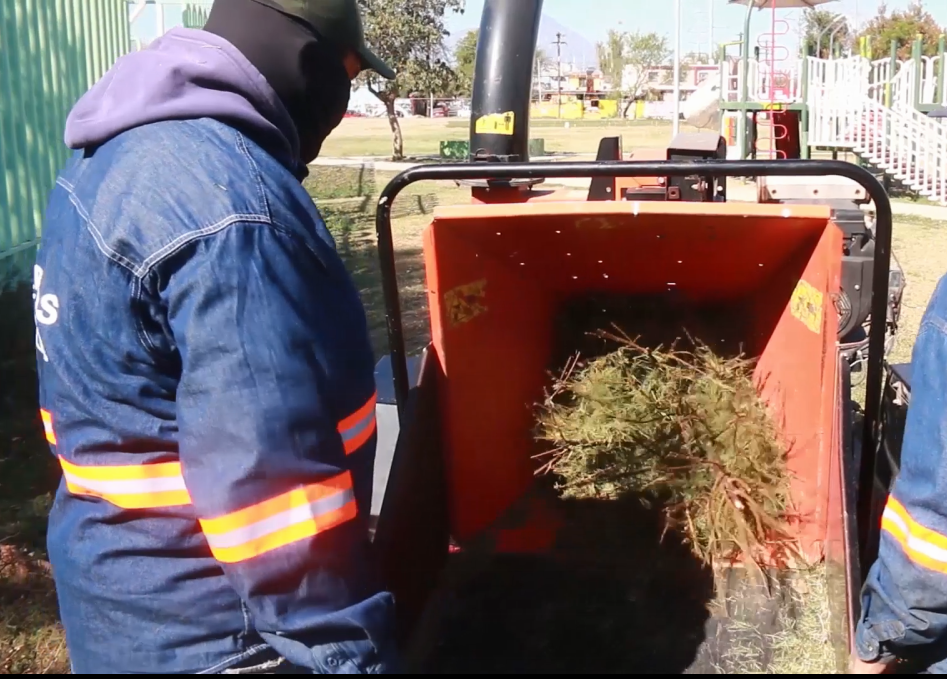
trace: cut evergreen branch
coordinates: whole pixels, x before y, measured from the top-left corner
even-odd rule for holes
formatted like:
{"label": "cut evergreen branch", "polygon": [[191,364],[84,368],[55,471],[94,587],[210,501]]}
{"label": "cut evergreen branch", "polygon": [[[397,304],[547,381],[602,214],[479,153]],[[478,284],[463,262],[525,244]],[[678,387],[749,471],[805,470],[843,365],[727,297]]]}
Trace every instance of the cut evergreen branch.
{"label": "cut evergreen branch", "polygon": [[704,562],[735,558],[759,563],[764,558],[786,558],[795,552],[786,522],[789,508],[789,486],[785,460],[786,450],[751,377],[754,362],[744,357],[721,357],[697,339],[689,338],[694,349],[646,349],[627,336],[599,332],[597,336],[615,344],[619,349],[585,363],[576,356],[557,378],[539,410],[537,437],[548,449],[540,455],[540,474],[555,474],[558,493],[569,498],[616,498],[633,495],[649,506],[662,507],[666,528],[680,532]]}

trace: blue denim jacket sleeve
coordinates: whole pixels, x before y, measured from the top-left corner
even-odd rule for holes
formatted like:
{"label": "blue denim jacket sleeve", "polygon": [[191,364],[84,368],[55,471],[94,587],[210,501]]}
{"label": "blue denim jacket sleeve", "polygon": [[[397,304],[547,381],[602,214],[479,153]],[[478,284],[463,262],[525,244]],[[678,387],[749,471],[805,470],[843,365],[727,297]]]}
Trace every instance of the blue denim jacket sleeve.
{"label": "blue denim jacket sleeve", "polygon": [[923,317],[912,356],[913,375],[911,397],[903,440],[900,472],[893,485],[884,511],[878,558],[871,568],[862,593],[862,612],[856,632],[856,651],[861,658],[868,661],[898,655],[942,641],[947,631],[947,280],[941,279]]}
{"label": "blue denim jacket sleeve", "polygon": [[387,673],[392,659],[392,596],[379,588],[370,561],[366,508],[357,506],[355,487],[370,472],[375,438],[361,437],[361,446],[373,448],[358,468],[340,433],[340,421],[358,410],[344,403],[364,402],[374,393],[372,357],[357,293],[303,237],[267,223],[237,223],[192,243],[190,251],[169,259],[159,284],[168,312],[168,325],[182,362],[177,397],[180,455],[185,482],[209,547],[244,602],[248,621],[277,652],[294,664],[319,673]]}

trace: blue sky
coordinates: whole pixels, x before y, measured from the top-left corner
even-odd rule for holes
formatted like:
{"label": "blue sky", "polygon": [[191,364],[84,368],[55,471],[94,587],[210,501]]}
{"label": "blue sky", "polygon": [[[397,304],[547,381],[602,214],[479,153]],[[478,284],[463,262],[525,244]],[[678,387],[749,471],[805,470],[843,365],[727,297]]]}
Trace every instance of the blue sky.
{"label": "blue sky", "polygon": [[[544,0],[544,12],[594,43],[603,39],[609,28],[630,31],[654,32],[674,36],[674,3],[670,0]],[[729,4],[728,0],[682,0],[682,51],[707,51],[710,38],[710,5],[713,4],[713,36],[716,43],[736,40],[743,29],[746,7]],[[879,0],[836,0],[825,5],[826,9],[846,14],[849,18],[864,22],[877,12]],[[484,0],[467,0],[465,15],[451,17],[449,24],[452,31],[462,32],[478,25]],[[771,14],[769,10],[755,12],[751,32],[755,41],[760,32],[771,30]],[[790,37],[793,45],[798,41],[798,27],[802,10],[778,10],[777,17],[788,21],[792,30]],[[947,26],[947,0],[926,0],[925,6],[943,26]],[[909,4],[909,0],[889,0],[887,4],[890,10],[902,9]]]}

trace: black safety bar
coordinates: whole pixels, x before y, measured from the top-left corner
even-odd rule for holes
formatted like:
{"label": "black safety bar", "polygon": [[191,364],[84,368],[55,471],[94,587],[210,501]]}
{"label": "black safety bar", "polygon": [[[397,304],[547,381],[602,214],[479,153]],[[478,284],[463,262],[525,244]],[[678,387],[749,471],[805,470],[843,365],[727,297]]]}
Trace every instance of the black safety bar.
{"label": "black safety bar", "polygon": [[853,180],[865,189],[874,203],[876,212],[875,244],[865,410],[858,492],[858,521],[861,546],[869,543],[869,524],[881,402],[892,234],[892,206],[883,185],[868,170],[844,161],[777,160],[755,161],[714,161],[693,162],[625,161],[507,163],[469,163],[417,166],[401,172],[381,192],[376,213],[376,228],[395,393],[399,419],[403,413],[410,389],[391,223],[392,202],[410,184],[422,181],[465,180],[490,180],[658,176],[681,177],[696,175],[716,177],[799,176],[839,176]]}

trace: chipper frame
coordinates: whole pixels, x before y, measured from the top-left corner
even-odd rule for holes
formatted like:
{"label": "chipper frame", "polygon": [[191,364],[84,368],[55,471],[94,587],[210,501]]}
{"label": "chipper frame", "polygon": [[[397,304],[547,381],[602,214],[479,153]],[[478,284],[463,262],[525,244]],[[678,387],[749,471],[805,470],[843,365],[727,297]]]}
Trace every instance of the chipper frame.
{"label": "chipper frame", "polygon": [[[871,323],[867,346],[866,405],[860,432],[852,423],[850,365],[839,337],[844,235],[828,205],[727,203],[722,187],[729,176],[845,177],[864,188],[876,211],[869,297],[871,318],[888,319],[892,208],[882,185],[863,168],[837,161],[720,161],[717,143],[678,144],[664,161],[528,162],[529,76],[542,2],[538,0],[486,0],[478,50],[469,163],[416,167],[399,174],[380,194],[376,223],[391,354],[378,364],[378,432],[373,542],[389,586],[396,596],[409,669],[420,672],[610,672],[673,673],[740,672],[730,661],[737,634],[725,619],[755,618],[764,637],[776,624],[772,590],[751,590],[736,571],[723,574],[724,588],[733,589],[722,616],[708,613],[714,595],[709,573],[657,543],[629,554],[577,529],[536,479],[533,406],[544,398],[557,315],[564,303],[592,293],[646,296],[661,307],[688,304],[721,321],[708,332],[724,333],[756,361],[755,380],[787,443],[796,536],[806,561],[825,565],[830,627],[839,665],[848,657],[860,585],[877,545],[877,499],[873,495],[887,323]],[[472,204],[437,208],[424,236],[431,341],[419,357],[406,355],[391,220],[392,203],[410,183],[450,179],[471,187]],[[622,605],[618,637],[587,629],[600,611],[558,619],[550,607],[551,592],[566,583],[602,586]],[[542,189],[545,179],[591,177],[590,192]],[[649,518],[629,509],[620,521],[645,535]],[[457,593],[489,591],[499,576],[508,588],[471,603]],[[591,525],[611,520],[608,506],[585,507]],[[488,563],[500,558],[510,567],[490,581]],[[671,642],[653,636],[661,627],[673,629]],[[555,651],[572,645],[575,651],[554,659]]]}

